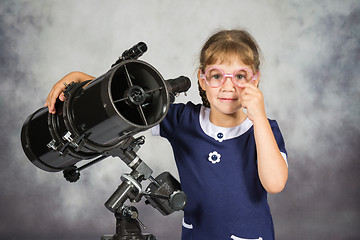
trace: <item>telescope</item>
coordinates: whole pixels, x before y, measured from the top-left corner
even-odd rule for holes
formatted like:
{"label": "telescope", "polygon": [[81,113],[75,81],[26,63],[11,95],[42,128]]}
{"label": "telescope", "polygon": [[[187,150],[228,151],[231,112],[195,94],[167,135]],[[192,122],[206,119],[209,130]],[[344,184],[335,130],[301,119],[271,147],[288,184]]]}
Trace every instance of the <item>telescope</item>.
{"label": "telescope", "polygon": [[[80,172],[89,167],[111,156],[120,158],[131,168],[133,172],[121,176],[122,183],[105,204],[106,208],[115,214],[116,220],[116,234],[112,236],[103,236],[102,240],[122,240],[133,239],[152,240],[157,239],[151,234],[142,234],[140,226],[144,226],[138,218],[138,210],[134,207],[125,205],[125,201],[139,202],[143,196],[147,199],[146,203],[150,204],[164,216],[183,209],[186,203],[186,195],[181,189],[180,183],[169,173],[165,172],[156,177],[152,177],[153,171],[136,153],[145,141],[143,136],[135,138],[134,135],[147,130],[159,124],[164,119],[171,104],[177,95],[188,90],[191,84],[189,78],[182,76],[173,79],[165,80],[157,70],[148,63],[137,59],[148,49],[145,43],[140,42],[131,48],[125,51],[106,73],[94,79],[80,83],[69,83],[64,90],[65,102],[57,101],[55,105],[56,113],[51,115],[46,107],[40,108],[28,117],[23,125],[21,132],[21,141],[24,152],[30,161],[37,167],[45,171],[52,172],[62,171],[65,179],[70,182],[76,182],[80,177]],[[141,185],[142,180],[147,180],[151,182],[144,192]],[[81,166],[76,166],[83,160],[87,162]]]}

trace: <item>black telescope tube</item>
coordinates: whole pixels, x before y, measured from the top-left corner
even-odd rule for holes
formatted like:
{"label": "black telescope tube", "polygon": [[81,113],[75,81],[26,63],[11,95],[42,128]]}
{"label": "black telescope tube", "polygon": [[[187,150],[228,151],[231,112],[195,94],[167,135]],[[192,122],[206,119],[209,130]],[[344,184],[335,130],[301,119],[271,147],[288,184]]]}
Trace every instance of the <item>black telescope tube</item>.
{"label": "black telescope tube", "polygon": [[[68,97],[55,115],[49,115],[47,108],[43,108],[37,111],[26,120],[21,131],[21,139],[23,150],[30,161],[43,170],[54,172],[63,170],[82,160],[95,158],[107,152],[120,146],[124,140],[135,134],[146,130],[160,123],[167,113],[172,98],[178,93],[187,91],[190,86],[190,80],[183,76],[165,81],[158,71],[148,63],[138,60],[125,60],[114,67],[106,73],[85,86],[74,84],[70,90]],[[137,97],[138,89],[142,93]]]}
{"label": "black telescope tube", "polygon": [[[170,102],[169,95],[165,81],[159,72],[148,63],[138,60],[125,60],[118,64],[107,72],[83,88],[78,84],[73,84],[69,91],[69,96],[64,102],[61,108],[50,118],[47,108],[43,108],[33,114],[25,121],[21,133],[21,140],[24,152],[31,162],[41,169],[54,172],[63,170],[82,160],[94,158],[121,145],[124,140],[138,133],[146,130],[160,123],[167,113]],[[139,97],[145,97],[137,101],[136,94],[130,94],[134,99],[133,104],[129,104],[129,97],[126,93],[130,90],[139,89],[145,93]]]}

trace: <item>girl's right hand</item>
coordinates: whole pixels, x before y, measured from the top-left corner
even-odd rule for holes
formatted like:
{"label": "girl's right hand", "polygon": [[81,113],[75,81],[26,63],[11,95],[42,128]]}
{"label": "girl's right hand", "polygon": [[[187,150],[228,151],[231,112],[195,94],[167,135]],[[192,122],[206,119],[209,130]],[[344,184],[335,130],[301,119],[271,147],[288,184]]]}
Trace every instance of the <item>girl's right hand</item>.
{"label": "girl's right hand", "polygon": [[80,83],[81,82],[94,79],[94,77],[82,72],[71,72],[65,76],[54,85],[51,90],[47,97],[45,105],[45,107],[48,107],[49,111],[49,113],[55,114],[56,110],[55,105],[57,98],[59,98],[59,100],[64,101],[65,97],[63,93],[66,87],[65,84],[69,84],[72,82]]}

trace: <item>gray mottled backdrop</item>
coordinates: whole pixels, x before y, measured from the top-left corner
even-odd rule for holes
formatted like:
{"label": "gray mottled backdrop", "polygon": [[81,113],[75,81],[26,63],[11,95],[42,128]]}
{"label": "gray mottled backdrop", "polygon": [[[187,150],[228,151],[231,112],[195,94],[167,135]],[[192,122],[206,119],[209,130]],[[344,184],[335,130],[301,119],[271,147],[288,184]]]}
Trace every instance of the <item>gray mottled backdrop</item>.
{"label": "gray mottled backdrop", "polygon": [[[115,158],[106,160],[85,171],[77,183],[70,184],[63,179],[61,173],[49,173],[36,168],[24,155],[20,142],[20,129],[27,116],[43,105],[48,92],[54,83],[70,71],[80,70],[96,76],[104,73],[123,51],[140,41],[145,41],[150,49],[141,59],[150,63],[167,79],[185,74],[193,80],[193,86],[187,97],[181,96],[178,100],[199,102],[196,86],[196,71],[199,51],[206,38],[220,28],[244,28],[249,30],[258,41],[264,56],[262,70],[261,88],[264,94],[268,116],[278,120],[287,144],[289,155],[290,174],[288,184],[282,193],[269,196],[275,223],[277,239],[360,239],[360,176],[360,144],[360,77],[360,5],[358,0],[334,0],[330,1],[310,0],[287,1],[283,0],[167,1],[163,0],[145,1],[118,0],[100,1],[81,1],[2,0],[0,6],[0,138],[0,238],[26,240],[57,239],[61,240],[100,239],[100,235],[115,233],[114,217],[103,205],[120,182],[119,175],[130,171],[122,161]],[[160,240],[180,238],[182,212],[165,217],[142,201],[135,205],[140,209],[141,219]],[[165,140],[153,137],[146,131],[147,142],[138,153],[154,170],[156,174],[168,170],[177,176],[170,146]]]}

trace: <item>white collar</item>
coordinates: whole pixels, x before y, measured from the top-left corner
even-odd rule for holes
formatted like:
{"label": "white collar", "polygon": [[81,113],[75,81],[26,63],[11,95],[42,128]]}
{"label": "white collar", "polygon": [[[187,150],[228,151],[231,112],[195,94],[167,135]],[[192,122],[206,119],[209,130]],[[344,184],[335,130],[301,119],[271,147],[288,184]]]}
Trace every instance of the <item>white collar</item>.
{"label": "white collar", "polygon": [[211,123],[209,119],[210,109],[203,106],[201,106],[199,117],[200,126],[205,133],[206,134],[217,141],[221,142],[224,140],[235,138],[243,134],[249,130],[253,124],[252,121],[247,118],[246,118],[244,122],[237,126],[228,128],[224,127],[220,127],[215,125]]}

